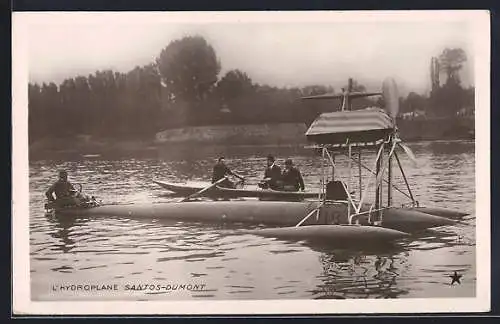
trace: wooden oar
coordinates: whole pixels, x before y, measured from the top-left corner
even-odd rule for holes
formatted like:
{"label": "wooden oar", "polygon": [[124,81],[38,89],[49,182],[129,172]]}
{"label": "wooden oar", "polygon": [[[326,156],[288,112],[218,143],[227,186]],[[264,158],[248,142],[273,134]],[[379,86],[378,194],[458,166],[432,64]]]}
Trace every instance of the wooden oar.
{"label": "wooden oar", "polygon": [[201,190],[194,193],[187,197],[186,197],[179,201],[180,202],[184,202],[201,194],[210,189],[214,187],[225,180],[227,180],[227,177],[223,177],[225,178],[222,178],[205,188],[201,189]]}

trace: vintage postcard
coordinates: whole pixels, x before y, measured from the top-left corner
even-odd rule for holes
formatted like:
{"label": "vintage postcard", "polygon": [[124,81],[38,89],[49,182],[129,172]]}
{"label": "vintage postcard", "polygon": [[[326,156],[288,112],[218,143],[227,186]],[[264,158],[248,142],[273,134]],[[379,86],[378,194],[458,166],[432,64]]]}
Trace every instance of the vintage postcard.
{"label": "vintage postcard", "polygon": [[17,12],[13,14],[13,310],[14,314],[289,314],[481,312],[490,310],[490,194],[489,190],[490,34],[489,11],[362,11],[346,12]]}

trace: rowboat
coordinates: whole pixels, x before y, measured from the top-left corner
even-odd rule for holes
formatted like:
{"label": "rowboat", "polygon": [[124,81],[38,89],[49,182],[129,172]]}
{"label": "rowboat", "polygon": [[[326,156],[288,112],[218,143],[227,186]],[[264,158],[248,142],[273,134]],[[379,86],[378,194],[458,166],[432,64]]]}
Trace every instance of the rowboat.
{"label": "rowboat", "polygon": [[[204,193],[205,196],[212,198],[237,198],[241,197],[254,198],[280,200],[297,200],[314,198],[318,197],[318,193],[310,192],[302,192],[280,191],[269,189],[246,189],[226,188],[219,186],[215,186]],[[205,188],[208,185],[192,185],[176,183],[171,183],[154,179],[153,182],[165,189],[176,194],[183,195],[191,195]]]}
{"label": "rowboat", "polygon": [[[322,164],[319,181],[320,192],[316,194],[259,190],[230,189],[218,187],[216,183],[204,188],[169,183],[155,180],[157,184],[168,190],[190,196],[181,201],[150,204],[112,205],[90,205],[86,208],[76,208],[54,209],[53,212],[67,216],[175,219],[185,221],[228,223],[245,223],[268,226],[263,229],[252,229],[245,233],[287,239],[328,240],[336,244],[342,243],[354,246],[379,242],[394,242],[407,237],[411,233],[425,229],[455,224],[465,213],[438,207],[421,206],[413,194],[399,159],[396,148],[401,148],[411,159],[415,159],[413,152],[399,138],[395,121],[399,106],[397,91],[394,80],[384,80],[382,93],[353,93],[349,90],[341,95],[342,103],[340,111],[320,114],[313,122],[305,134],[308,140],[313,143],[312,148],[320,152],[323,162],[330,164],[327,168]],[[355,111],[349,109],[351,99],[374,95],[384,95],[385,110],[371,107]],[[301,197],[300,201],[276,200],[260,200],[214,201],[197,199],[193,201],[188,198],[203,195],[219,197],[278,197],[282,198]],[[396,187],[393,181],[393,162],[395,158],[404,180],[408,193]],[[362,164],[361,155],[364,149],[377,150],[373,171]],[[347,180],[338,174],[335,155],[345,155],[349,163]],[[409,202],[398,206],[393,203],[393,188],[409,198]],[[351,162],[357,163],[359,198],[354,197],[353,173],[356,169]],[[362,166],[373,174],[364,183],[361,174]],[[309,97],[304,99],[321,99],[338,98],[339,94],[334,96]],[[373,190],[376,196],[373,202],[367,202],[368,193]],[[387,199],[384,204],[384,191]]]}

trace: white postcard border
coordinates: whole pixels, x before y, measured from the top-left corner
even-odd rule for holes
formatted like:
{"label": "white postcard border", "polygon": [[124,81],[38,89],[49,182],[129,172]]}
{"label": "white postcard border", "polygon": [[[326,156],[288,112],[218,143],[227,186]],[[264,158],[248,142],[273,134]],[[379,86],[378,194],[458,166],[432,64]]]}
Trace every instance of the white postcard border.
{"label": "white postcard border", "polygon": [[[13,257],[12,271],[13,285],[13,313],[18,314],[174,314],[306,314],[339,313],[394,313],[477,312],[490,310],[490,189],[490,18],[489,11],[410,11],[320,12],[233,12],[145,13],[124,12],[120,13],[75,12],[13,13],[12,89],[13,143],[12,189],[13,195],[12,235]],[[126,301],[66,302],[34,302],[30,300],[29,245],[29,190],[27,101],[28,67],[27,50],[29,46],[28,25],[35,23],[63,24],[81,19],[87,21],[108,21],[112,18],[114,23],[130,23],[131,16],[136,22],[139,16],[145,24],[162,21],[207,23],[252,21],[257,22],[316,22],[347,21],[351,22],[388,21],[466,21],[474,27],[476,107],[476,261],[477,277],[475,298],[440,298],[406,299],[316,300],[189,301],[148,302]]]}

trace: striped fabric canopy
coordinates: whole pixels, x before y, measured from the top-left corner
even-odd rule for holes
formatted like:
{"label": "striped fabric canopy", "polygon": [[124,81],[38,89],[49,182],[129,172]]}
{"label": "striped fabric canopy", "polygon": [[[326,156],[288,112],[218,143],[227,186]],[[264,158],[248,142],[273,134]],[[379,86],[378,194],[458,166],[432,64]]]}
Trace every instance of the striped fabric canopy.
{"label": "striped fabric canopy", "polygon": [[364,143],[375,142],[385,138],[394,130],[394,124],[392,119],[384,110],[377,108],[365,108],[367,109],[352,111],[343,111],[324,113],[319,116],[311,125],[306,133],[307,139],[319,144],[336,144],[355,143]]}

